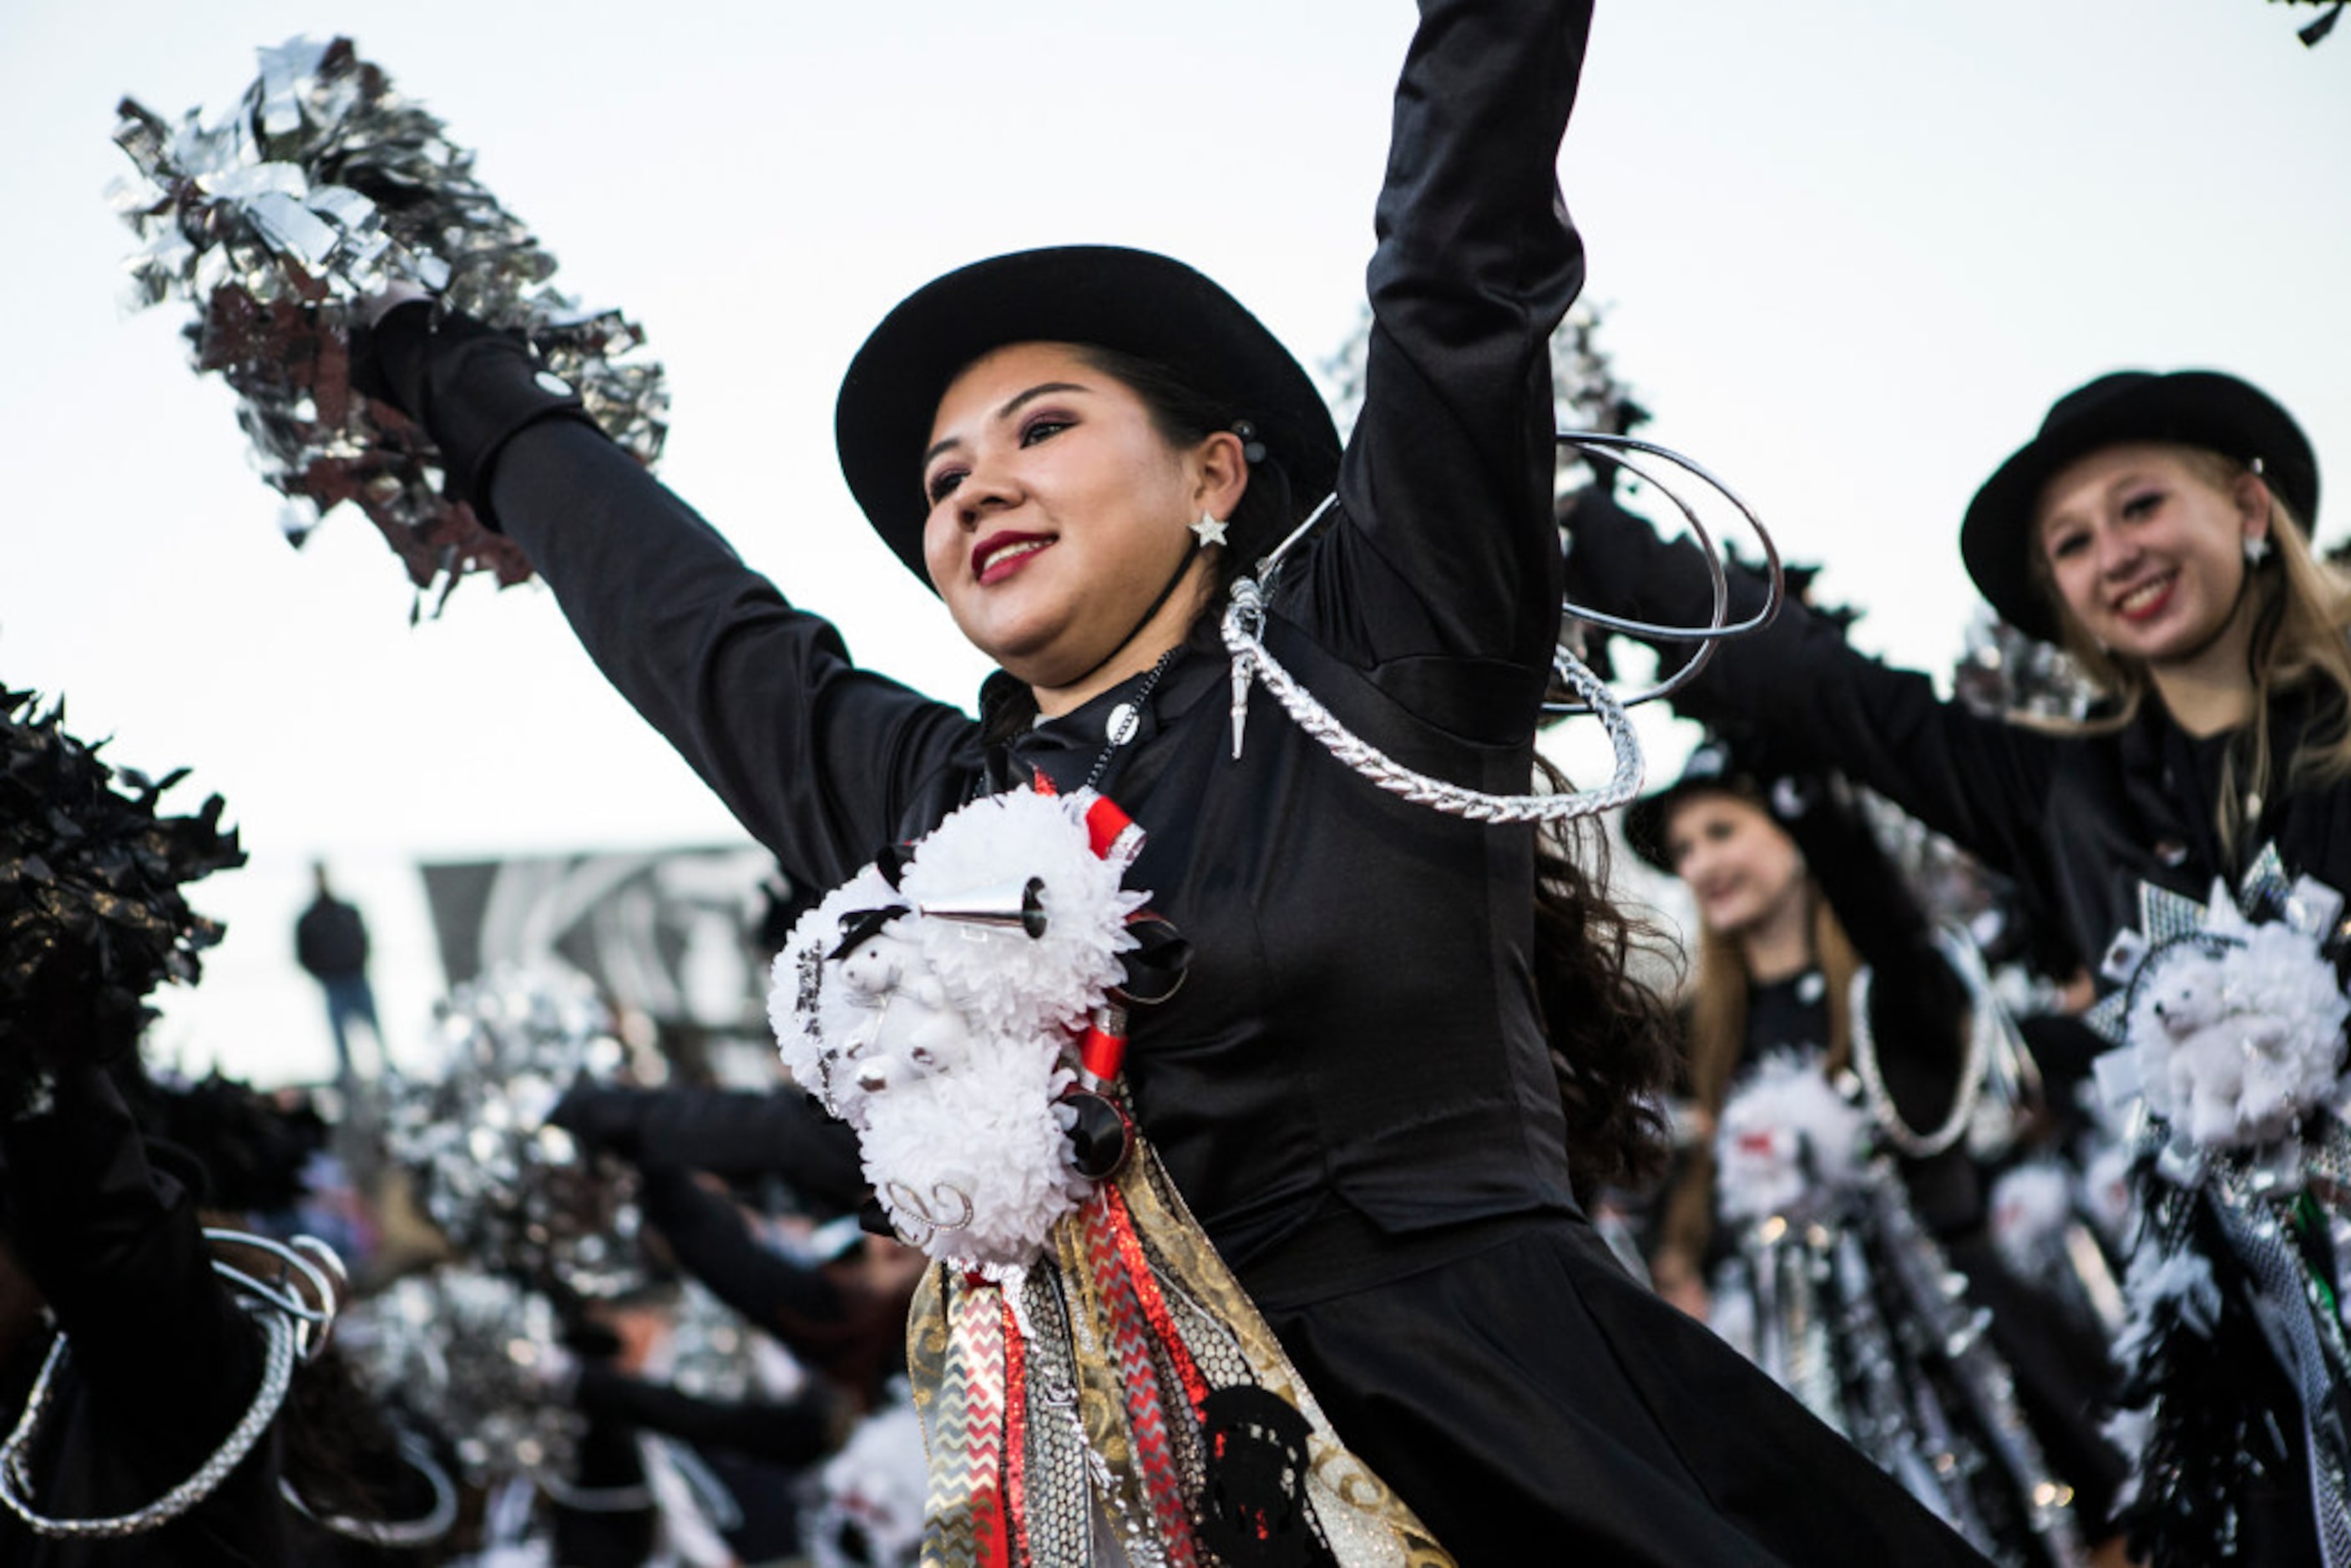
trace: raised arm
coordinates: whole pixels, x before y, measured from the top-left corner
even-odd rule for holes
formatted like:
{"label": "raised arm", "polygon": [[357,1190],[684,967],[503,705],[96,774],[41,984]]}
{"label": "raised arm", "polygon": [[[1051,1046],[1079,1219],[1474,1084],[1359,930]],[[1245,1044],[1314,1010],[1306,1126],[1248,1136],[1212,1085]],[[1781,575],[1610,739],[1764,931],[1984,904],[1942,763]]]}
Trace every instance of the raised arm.
{"label": "raised arm", "polygon": [[649,1166],[678,1166],[734,1179],[774,1176],[791,1186],[802,1199],[833,1214],[855,1214],[868,1195],[853,1130],[825,1113],[814,1099],[794,1087],[756,1092],[686,1087],[653,1089],[584,1082],[567,1092],[549,1118],[588,1145]]}
{"label": "raised arm", "polygon": [[[0,1183],[5,1186],[8,1249],[41,1292],[69,1343],[73,1371],[91,1397],[89,1440],[123,1452],[122,1476],[174,1484],[207,1459],[247,1411],[261,1380],[265,1353],[260,1331],[214,1272],[193,1195],[179,1184],[154,1176],[130,1112],[98,1068],[77,1065],[58,1071],[47,1110],[0,1124]],[[246,1458],[238,1474],[259,1474],[266,1462],[266,1445]],[[99,1500],[115,1508],[148,1500],[109,1496]]]}
{"label": "raised arm", "polygon": [[[1586,0],[1426,0],[1398,88],[1386,180],[1376,209],[1378,247],[1367,275],[1373,317],[1363,410],[1341,472],[1344,517],[1372,555],[1359,581],[1329,585],[1336,593],[1354,592],[1375,658],[1463,654],[1547,670],[1558,617],[1559,550],[1551,510],[1554,431],[1547,340],[1583,285],[1583,249],[1557,190],[1556,157],[1577,87],[1592,12]],[[1372,580],[1383,566],[1395,581]]]}
{"label": "raised arm", "polygon": [[1900,870],[1887,855],[1842,779],[1831,776],[1810,781],[1811,797],[1803,809],[1782,820],[1823,894],[1873,977],[1869,991],[1870,1019],[1886,1085],[1898,1112],[1914,1126],[1934,1126],[1947,1115],[1959,1089],[1970,998],[1959,977],[1938,947],[1928,919]]}
{"label": "raised arm", "polygon": [[392,310],[374,329],[372,346],[386,398],[420,415],[448,459],[454,489],[523,547],[598,667],[791,873],[820,886],[843,879],[894,837],[907,800],[962,744],[971,726],[961,711],[856,667],[831,623],[793,607],[701,517],[592,426],[567,389],[544,378],[520,341],[454,317],[434,324],[431,306],[414,302]]}
{"label": "raised arm", "polygon": [[[1706,672],[1675,701],[1678,712],[1730,732],[1767,737],[1776,760],[1792,768],[1831,768],[1870,788],[1991,865],[2029,883],[2044,886],[2046,856],[2038,830],[2064,741],[1940,701],[1922,674],[1892,669],[1850,647],[1837,629],[1791,604],[1764,633],[1722,647]],[[1661,542],[1649,524],[1596,489],[1579,499],[1569,517],[1568,585],[1573,597],[1625,615],[1662,624],[1704,624],[1711,607],[1707,574],[1693,544]],[[1744,617],[1761,603],[1764,590],[1759,580],[1733,572],[1732,614]]]}

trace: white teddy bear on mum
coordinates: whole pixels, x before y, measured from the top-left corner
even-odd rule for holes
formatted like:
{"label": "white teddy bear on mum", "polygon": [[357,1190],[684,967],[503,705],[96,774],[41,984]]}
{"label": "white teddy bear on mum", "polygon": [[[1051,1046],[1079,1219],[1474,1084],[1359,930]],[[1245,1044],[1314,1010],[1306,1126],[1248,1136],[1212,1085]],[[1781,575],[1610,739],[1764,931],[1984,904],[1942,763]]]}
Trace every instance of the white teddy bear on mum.
{"label": "white teddy bear on mum", "polygon": [[996,1278],[1008,1279],[1040,1254],[1053,1223],[1086,1198],[1093,1185],[1073,1168],[1059,1095],[1075,1081],[1071,1045],[1092,1009],[1124,975],[1119,956],[1137,946],[1127,926],[1147,896],[1121,886],[1126,861],[1094,852],[1081,799],[1021,791],[978,800],[946,818],[892,874],[870,865],[800,918],[775,962],[769,1011],[786,1067],[859,1134],[864,1172],[901,1237],[936,1259]]}
{"label": "white teddy bear on mum", "polygon": [[2199,1145],[2213,1149],[2255,1146],[2285,1137],[2301,1116],[2332,1099],[2342,1072],[2345,1021],[2351,1009],[2336,985],[2334,967],[2314,949],[2309,937],[2284,924],[2265,924],[2185,939],[2150,956],[2153,967],[2135,986],[2126,1024],[2148,1108]]}

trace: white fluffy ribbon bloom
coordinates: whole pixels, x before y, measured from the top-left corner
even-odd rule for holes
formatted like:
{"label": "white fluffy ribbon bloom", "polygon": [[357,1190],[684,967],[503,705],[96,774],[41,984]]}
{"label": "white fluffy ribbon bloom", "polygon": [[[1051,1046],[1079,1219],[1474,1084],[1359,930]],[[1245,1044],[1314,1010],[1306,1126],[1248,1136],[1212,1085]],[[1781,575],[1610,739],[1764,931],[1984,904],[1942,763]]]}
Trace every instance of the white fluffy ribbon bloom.
{"label": "white fluffy ribbon bloom", "polygon": [[2004,1260],[2021,1279],[2032,1280],[2040,1274],[2051,1251],[2063,1246],[2062,1236],[2074,1216],[2074,1181],[2069,1172],[2055,1159],[2043,1159],[2022,1164],[2006,1172],[1993,1184],[1989,1207],[1991,1235]]}
{"label": "white fluffy ribbon bloom", "polygon": [[912,1405],[894,1403],[881,1407],[860,1423],[821,1471],[822,1500],[807,1537],[810,1561],[819,1568],[910,1568],[919,1558],[927,1492],[927,1464],[921,1424]]}
{"label": "white fluffy ribbon bloom", "polygon": [[1866,1112],[1843,1098],[1818,1070],[1791,1056],[1766,1059],[1729,1098],[1719,1119],[1716,1143],[1718,1207],[1726,1220],[1742,1224],[1778,1216],[1795,1218],[1826,1206],[1862,1180],[1869,1119]]}
{"label": "white fluffy ribbon bloom", "polygon": [[[768,1009],[783,1060],[798,1080],[859,1131],[865,1174],[902,1236],[936,1259],[1004,1278],[1040,1253],[1050,1227],[1090,1190],[1071,1168],[1054,1099],[1073,1079],[1065,1059],[1074,1033],[1123,973],[1117,956],[1134,945],[1125,925],[1147,896],[1121,888],[1123,867],[1093,854],[1084,813],[1087,799],[1021,792],[979,800],[952,814],[915,846],[896,887],[869,866],[801,917],[775,961]],[[990,910],[1016,917],[1026,899],[1043,915],[1041,932],[956,917]]]}
{"label": "white fluffy ribbon bloom", "polygon": [[2208,1340],[2215,1331],[2222,1307],[2222,1296],[2209,1262],[2200,1253],[2186,1249],[2169,1251],[2145,1245],[2133,1254],[2123,1284],[2127,1318],[2111,1353],[2116,1365],[2132,1368],[2147,1354],[2160,1309],[2168,1302],[2176,1312],[2181,1328]]}
{"label": "white fluffy ribbon bloom", "polygon": [[2148,1108],[2206,1149],[2241,1147],[2273,1142],[2290,1134],[2298,1117],[2331,1100],[2342,1072],[2345,1022],[2351,1009],[2337,988],[2334,968],[2307,936],[2284,924],[2245,925],[2222,932],[2232,943],[2216,949],[2188,941],[2158,955],[2136,986],[2126,1024]]}

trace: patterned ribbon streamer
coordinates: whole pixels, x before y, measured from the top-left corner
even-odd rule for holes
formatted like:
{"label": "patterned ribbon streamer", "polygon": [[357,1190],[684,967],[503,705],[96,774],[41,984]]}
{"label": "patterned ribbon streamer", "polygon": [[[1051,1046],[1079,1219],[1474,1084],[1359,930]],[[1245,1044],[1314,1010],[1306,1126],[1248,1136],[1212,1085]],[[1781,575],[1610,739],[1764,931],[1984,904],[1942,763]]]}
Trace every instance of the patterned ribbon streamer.
{"label": "patterned ribbon streamer", "polygon": [[1052,1251],[1019,1277],[1000,1281],[936,1265],[926,1279],[909,1322],[909,1358],[929,1452],[931,1484],[923,1558],[925,1568],[1040,1568],[1118,1560],[1177,1568],[1238,1568],[1275,1562],[1375,1568],[1449,1568],[1452,1562],[1406,1507],[1340,1442],[1265,1323],[1175,1192],[1147,1145],[1123,1172],[1055,1227]]}

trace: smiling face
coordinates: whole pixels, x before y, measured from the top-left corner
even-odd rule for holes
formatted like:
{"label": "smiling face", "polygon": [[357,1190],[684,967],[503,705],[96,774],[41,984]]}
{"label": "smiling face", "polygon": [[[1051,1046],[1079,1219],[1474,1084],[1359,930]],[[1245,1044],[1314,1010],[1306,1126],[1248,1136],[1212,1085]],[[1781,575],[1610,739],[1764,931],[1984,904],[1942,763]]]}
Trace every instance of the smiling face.
{"label": "smiling face", "polygon": [[2267,535],[2270,497],[2261,480],[2248,472],[2223,485],[2208,475],[2189,449],[2169,444],[2133,444],[2101,448],[2061,469],[2042,490],[2036,545],[2064,612],[2094,640],[2110,651],[2158,666],[2191,658],[2213,644],[2238,608],[2246,573],[2245,542]]}
{"label": "smiling face", "polygon": [[1246,481],[1238,439],[1225,433],[1187,450],[1167,441],[1141,396],[1068,344],[1020,343],[994,350],[960,372],[940,401],[921,476],[929,509],[923,536],[927,572],[968,641],[1037,691],[1049,714],[1084,700],[1076,683],[1105,685],[1148,664],[1182,635],[1201,605],[1202,589],[1180,590],[1152,608],[1198,545],[1187,525],[1206,512],[1227,517]]}
{"label": "smiling face", "polygon": [[1663,843],[1669,865],[1689,888],[1706,926],[1734,938],[1802,906],[1805,895],[1803,862],[1792,840],[1761,806],[1740,795],[1706,789],[1675,803],[1665,825]]}

